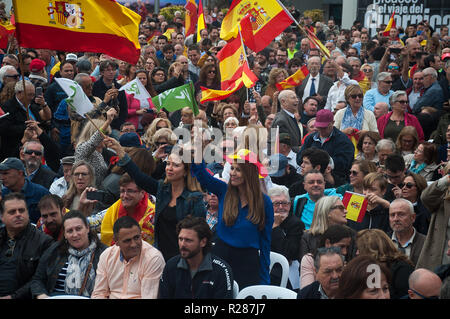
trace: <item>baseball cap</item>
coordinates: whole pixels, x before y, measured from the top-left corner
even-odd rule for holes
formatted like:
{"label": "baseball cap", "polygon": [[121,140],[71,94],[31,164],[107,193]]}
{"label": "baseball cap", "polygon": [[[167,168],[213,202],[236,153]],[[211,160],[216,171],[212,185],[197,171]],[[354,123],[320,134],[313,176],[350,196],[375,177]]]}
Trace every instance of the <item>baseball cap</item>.
{"label": "baseball cap", "polygon": [[322,109],[318,111],[316,115],[315,127],[323,128],[327,127],[334,119],[334,116],[332,112],[326,109]]}
{"label": "baseball cap", "polygon": [[119,137],[119,141],[122,147],[133,147],[144,148],[140,139],[137,133],[133,132],[129,132],[124,134]]}
{"label": "baseball cap", "polygon": [[25,168],[21,160],[17,158],[13,157],[8,157],[10,158],[6,158],[3,162],[0,163],[0,171],[8,170],[10,169],[14,169],[25,172]]}
{"label": "baseball cap", "polygon": [[288,164],[288,159],[285,155],[278,153],[270,156],[269,161],[270,165],[268,168],[268,172],[270,177],[280,177],[284,175],[285,173],[285,169]]}
{"label": "baseball cap", "polygon": [[450,52],[446,52],[448,53],[444,53],[441,57],[441,60],[444,61],[446,59],[450,58]]}
{"label": "baseball cap", "polygon": [[40,59],[33,59],[31,62],[29,67],[31,72],[39,72],[44,69],[44,68],[46,65],[45,61],[44,61]]}
{"label": "baseball cap", "polygon": [[78,60],[78,59],[77,55],[73,53],[70,53],[66,55],[66,61],[73,61],[77,62]]}
{"label": "baseball cap", "polygon": [[280,133],[279,136],[279,143],[288,144],[286,145],[292,146],[291,141],[291,136],[287,133]]}

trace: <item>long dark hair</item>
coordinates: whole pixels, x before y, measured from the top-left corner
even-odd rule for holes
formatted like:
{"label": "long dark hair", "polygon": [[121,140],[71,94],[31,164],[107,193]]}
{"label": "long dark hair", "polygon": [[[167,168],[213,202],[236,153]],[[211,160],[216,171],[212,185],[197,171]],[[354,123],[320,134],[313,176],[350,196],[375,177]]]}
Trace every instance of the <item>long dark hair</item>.
{"label": "long dark hair", "polygon": [[148,71],[144,70],[140,69],[142,70],[137,70],[135,73],[135,75],[136,79],[139,73],[143,73],[146,74],[147,79],[147,83],[145,87],[148,92],[149,93],[151,97],[153,97],[157,95],[157,93],[153,87],[152,80],[149,75]]}

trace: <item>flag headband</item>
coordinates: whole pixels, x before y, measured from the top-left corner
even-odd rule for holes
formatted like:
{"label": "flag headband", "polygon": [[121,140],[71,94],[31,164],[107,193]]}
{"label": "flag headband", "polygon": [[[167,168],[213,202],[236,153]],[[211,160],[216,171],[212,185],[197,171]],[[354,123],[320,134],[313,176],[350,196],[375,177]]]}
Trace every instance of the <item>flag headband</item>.
{"label": "flag headband", "polygon": [[224,155],[224,159],[231,164],[237,160],[242,160],[246,162],[247,163],[253,164],[257,167],[259,174],[259,178],[264,178],[269,175],[268,174],[267,168],[261,163],[258,161],[257,156],[255,153],[247,149],[241,149],[236,152],[236,153],[228,155]]}

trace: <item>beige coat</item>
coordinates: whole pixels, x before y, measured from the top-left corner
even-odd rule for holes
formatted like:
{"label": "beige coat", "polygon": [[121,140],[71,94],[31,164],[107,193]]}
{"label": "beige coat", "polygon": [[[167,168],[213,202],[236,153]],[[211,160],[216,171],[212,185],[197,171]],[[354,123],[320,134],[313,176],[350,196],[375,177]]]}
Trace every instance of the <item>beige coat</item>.
{"label": "beige coat", "polygon": [[437,267],[441,265],[444,252],[446,251],[447,245],[446,235],[448,224],[450,217],[450,199],[444,199],[448,188],[440,179],[427,187],[423,192],[421,196],[422,203],[430,211],[432,215],[428,232],[426,239],[417,263],[416,268],[426,268],[432,271]]}

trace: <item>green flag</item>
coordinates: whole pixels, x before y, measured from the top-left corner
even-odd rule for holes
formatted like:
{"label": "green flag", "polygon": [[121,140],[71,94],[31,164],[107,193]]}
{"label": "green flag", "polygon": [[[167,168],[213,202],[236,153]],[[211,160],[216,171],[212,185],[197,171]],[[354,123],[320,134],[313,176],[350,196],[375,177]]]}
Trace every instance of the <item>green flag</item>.
{"label": "green flag", "polygon": [[195,117],[199,112],[197,103],[195,98],[194,89],[192,82],[189,82],[188,84],[164,91],[164,92],[152,98],[153,103],[158,110],[164,107],[167,111],[171,112],[187,107],[191,108],[193,111]]}

